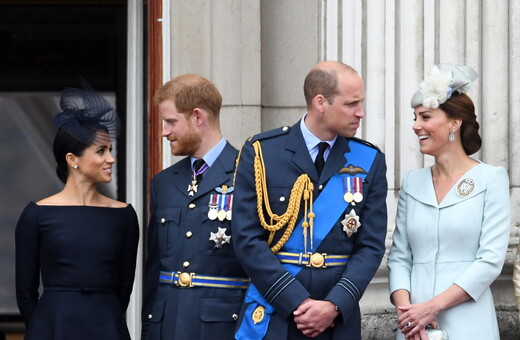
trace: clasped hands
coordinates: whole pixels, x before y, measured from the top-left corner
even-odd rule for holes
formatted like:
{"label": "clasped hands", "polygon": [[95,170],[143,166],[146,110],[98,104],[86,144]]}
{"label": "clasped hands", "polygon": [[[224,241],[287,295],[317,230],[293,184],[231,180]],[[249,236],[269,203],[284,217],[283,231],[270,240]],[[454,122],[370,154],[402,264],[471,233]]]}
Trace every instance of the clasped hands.
{"label": "clasped hands", "polygon": [[330,301],[318,300],[307,298],[300,305],[293,313],[295,322],[298,330],[300,330],[305,336],[313,338],[320,334],[329,327],[333,327],[335,318],[337,317],[340,312],[336,310],[336,306]]}
{"label": "clasped hands", "polygon": [[398,324],[401,331],[405,336],[407,340],[428,340],[426,333],[426,326],[430,325],[435,328],[437,328],[436,319],[438,312],[435,312],[431,305],[427,302],[425,303],[420,303],[401,306],[397,306],[398,320]]}

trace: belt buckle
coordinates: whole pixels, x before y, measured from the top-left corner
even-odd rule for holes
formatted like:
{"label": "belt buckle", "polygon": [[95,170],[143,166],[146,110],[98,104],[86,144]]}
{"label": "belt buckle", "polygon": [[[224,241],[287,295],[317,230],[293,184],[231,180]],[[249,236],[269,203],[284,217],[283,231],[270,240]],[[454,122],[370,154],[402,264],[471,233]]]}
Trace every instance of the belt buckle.
{"label": "belt buckle", "polygon": [[193,282],[192,282],[194,274],[196,273],[178,272],[177,273],[177,284],[175,285],[182,287],[193,287]]}
{"label": "belt buckle", "polygon": [[307,255],[309,259],[308,262],[307,267],[320,268],[325,268],[327,267],[325,261],[326,255],[328,254],[324,253],[312,253],[308,252]]}

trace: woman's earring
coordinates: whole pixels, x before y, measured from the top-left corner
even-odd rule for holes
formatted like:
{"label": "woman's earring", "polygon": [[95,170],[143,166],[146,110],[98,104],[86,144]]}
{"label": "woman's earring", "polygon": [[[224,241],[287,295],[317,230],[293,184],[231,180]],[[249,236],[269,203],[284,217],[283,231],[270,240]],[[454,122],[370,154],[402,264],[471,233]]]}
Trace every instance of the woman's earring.
{"label": "woman's earring", "polygon": [[74,169],[78,169],[78,165],[74,165],[73,167]]}
{"label": "woman's earring", "polygon": [[454,142],[455,138],[454,132],[450,130],[449,135],[449,142]]}

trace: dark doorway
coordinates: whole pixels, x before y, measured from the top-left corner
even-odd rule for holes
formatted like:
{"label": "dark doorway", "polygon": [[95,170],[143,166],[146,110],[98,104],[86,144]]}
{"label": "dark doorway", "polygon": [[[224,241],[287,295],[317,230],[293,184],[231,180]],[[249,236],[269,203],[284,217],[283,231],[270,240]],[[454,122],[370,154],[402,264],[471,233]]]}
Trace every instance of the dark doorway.
{"label": "dark doorway", "polygon": [[0,184],[2,191],[0,198],[0,333],[13,331],[13,325],[19,320],[14,287],[14,230],[19,214],[29,201],[38,200],[61,189],[52,171],[45,171],[54,161],[52,153],[46,144],[51,145],[55,130],[50,121],[57,110],[56,102],[60,91],[66,87],[80,87],[80,77],[84,78],[94,89],[110,98],[115,105],[123,126],[117,145],[117,181],[113,188],[113,197],[125,201],[125,158],[126,90],[127,1],[62,0],[58,1],[0,1],[0,118],[5,128],[0,129]]}

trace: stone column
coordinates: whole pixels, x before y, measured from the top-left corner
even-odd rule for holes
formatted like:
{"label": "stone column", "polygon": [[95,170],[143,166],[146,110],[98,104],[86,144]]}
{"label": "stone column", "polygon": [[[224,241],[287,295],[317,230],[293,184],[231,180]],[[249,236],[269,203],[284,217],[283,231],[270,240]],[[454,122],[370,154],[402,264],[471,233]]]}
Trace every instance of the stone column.
{"label": "stone column", "polygon": [[[170,1],[171,11],[171,51],[170,58],[172,78],[183,73],[196,73],[214,82],[224,98],[221,113],[221,128],[223,134],[236,148],[240,148],[247,137],[260,131],[261,56],[260,51],[260,0],[224,0],[214,1],[192,0]],[[178,159],[172,157],[171,163]]]}

